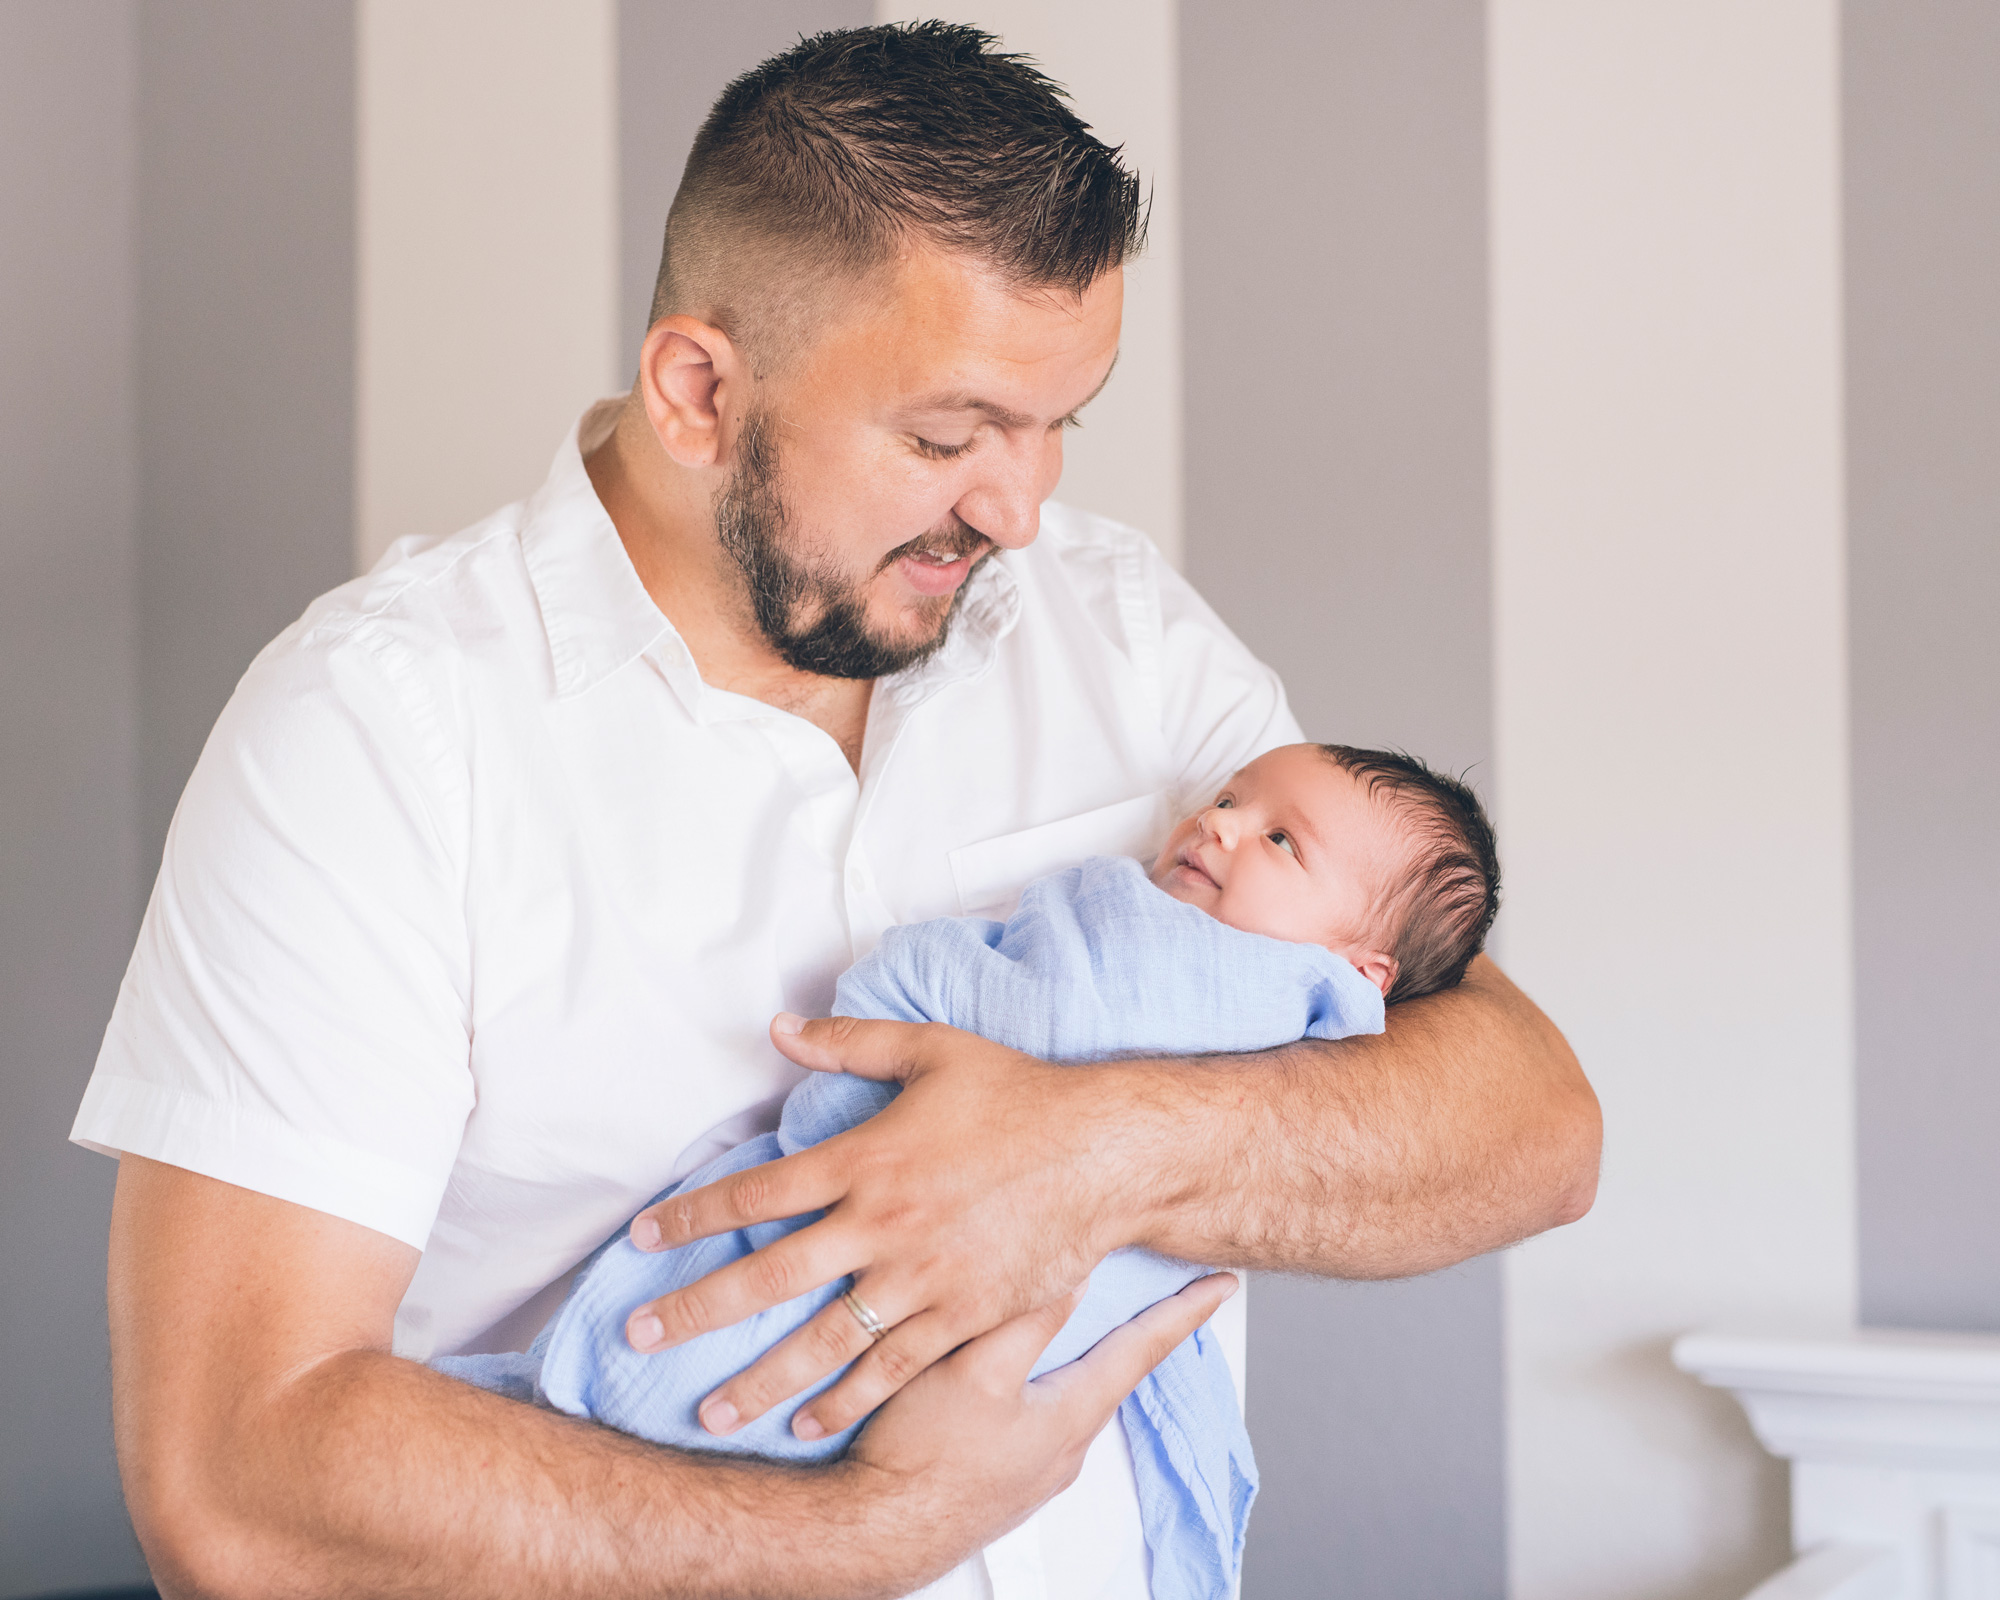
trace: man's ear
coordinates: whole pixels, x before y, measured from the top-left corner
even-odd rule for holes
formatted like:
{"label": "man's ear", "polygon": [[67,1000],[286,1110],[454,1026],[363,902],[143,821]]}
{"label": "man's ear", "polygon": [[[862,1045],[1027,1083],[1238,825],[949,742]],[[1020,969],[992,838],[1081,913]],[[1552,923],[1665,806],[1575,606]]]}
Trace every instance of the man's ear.
{"label": "man's ear", "polygon": [[1385,998],[1395,982],[1398,971],[1398,965],[1394,957],[1384,953],[1370,950],[1357,952],[1348,957],[1358,972],[1381,991]]}
{"label": "man's ear", "polygon": [[732,340],[719,328],[686,315],[672,315],[657,322],[649,329],[640,354],[639,385],[652,429],[669,458],[685,468],[714,466],[722,454],[722,412],[730,390],[743,383],[744,370]]}

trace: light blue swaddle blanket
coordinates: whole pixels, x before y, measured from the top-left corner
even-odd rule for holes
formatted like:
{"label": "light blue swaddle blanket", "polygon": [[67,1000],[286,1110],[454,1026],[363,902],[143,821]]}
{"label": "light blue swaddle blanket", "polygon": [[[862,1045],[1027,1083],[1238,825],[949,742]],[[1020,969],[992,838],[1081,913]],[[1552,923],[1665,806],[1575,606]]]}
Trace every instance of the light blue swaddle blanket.
{"label": "light blue swaddle blanket", "polygon": [[[835,1015],[947,1023],[1047,1060],[1078,1064],[1115,1055],[1247,1052],[1294,1041],[1382,1031],[1383,997],[1345,961],[1323,949],[1240,932],[1156,889],[1133,859],[1100,858],[1030,884],[1007,923],[963,917],[897,927],[838,981]],[[444,1372],[671,1446],[795,1461],[822,1461],[842,1454],[862,1424],[809,1444],[790,1433],[795,1410],[838,1378],[838,1372],[725,1439],[706,1433],[695,1414],[700,1401],[851,1286],[848,1278],[657,1355],[634,1353],[623,1334],[630,1311],[817,1220],[816,1212],[655,1253],[639,1252],[621,1232],[584,1266],[563,1305],[526,1355],[443,1357],[431,1363]],[[1172,1352],[1120,1407],[1133,1457],[1155,1600],[1225,1600],[1235,1579],[1257,1478],[1228,1366],[1212,1332],[1204,1326]],[[777,1132],[751,1140],[702,1167],[657,1199],[796,1152],[863,1122],[893,1099],[898,1087],[839,1074],[813,1074],[788,1095]],[[1205,1273],[1204,1269],[1133,1248],[1113,1253],[1092,1273],[1084,1299],[1035,1367],[1036,1375],[1076,1359],[1113,1329]]]}

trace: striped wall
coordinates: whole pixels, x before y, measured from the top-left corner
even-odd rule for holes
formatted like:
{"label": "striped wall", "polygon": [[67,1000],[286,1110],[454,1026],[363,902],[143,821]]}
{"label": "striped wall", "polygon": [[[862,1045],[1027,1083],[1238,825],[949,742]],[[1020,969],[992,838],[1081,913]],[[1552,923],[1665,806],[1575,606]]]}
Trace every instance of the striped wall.
{"label": "striped wall", "polygon": [[[76,1162],[63,1147],[66,1125],[113,999],[135,929],[139,871],[134,316],[137,49],[130,8],[118,0],[68,0],[34,8],[0,5],[0,1596],[131,1580],[143,1572],[112,1471],[102,1244],[112,1196],[109,1163]],[[34,154],[61,150],[53,170]]]}
{"label": "striped wall", "polygon": [[1670,0],[1610,7],[1579,0],[1496,0],[1491,12],[1495,695],[1501,843],[1513,879],[1501,956],[1567,1030],[1601,1094],[1608,1128],[1601,1199],[1585,1223],[1520,1248],[1506,1260],[1511,1592],[1528,1600],[1740,1595],[1785,1559],[1783,1481],[1726,1397],[1703,1398],[1667,1363],[1667,1343],[1691,1325],[1846,1322],[1855,1305],[1839,305],[1836,15],[1830,0]]}
{"label": "striped wall", "polygon": [[538,486],[565,430],[587,403],[620,385],[615,0],[357,0],[358,334],[356,349],[355,556],[364,569],[396,538],[461,526]]}
{"label": "striped wall", "polygon": [[[1244,1587],[1251,1600],[1731,1600],[1783,1558],[1784,1484],[1727,1403],[1671,1372],[1665,1344],[1690,1325],[1843,1321],[2000,1330],[2000,1038],[1993,1012],[2000,827],[2000,25],[1988,0],[1248,0],[1228,8],[1154,0],[955,0],[949,11],[1040,57],[1153,180],[1153,252],[1134,272],[1120,370],[1071,445],[1063,497],[1149,529],[1286,679],[1311,733],[1406,746],[1472,773],[1497,809],[1510,882],[1498,953],[1577,1043],[1608,1113],[1603,1195],[1584,1223],[1494,1258],[1403,1286],[1259,1280],[1249,1297],[1249,1409],[1267,1471]],[[643,0],[0,0],[0,560],[0,752],[0,1282],[0,1512],[0,1598],[136,1578],[106,1438],[100,1279],[106,1168],[60,1145],[179,784],[247,657],[309,598],[405,532],[442,532],[531,487],[582,401],[627,382],[680,159],[713,91],[799,32],[916,12],[834,0],[721,8]]]}
{"label": "striped wall", "polygon": [[136,435],[141,855],[148,868],[133,897],[143,899],[181,788],[216,715],[251,656],[302,609],[303,600],[349,575],[356,427],[355,15],[349,0],[302,0],[276,7],[253,0],[172,0],[127,8],[136,30]]}
{"label": "striped wall", "polygon": [[1985,0],[1850,3],[1844,70],[1853,806],[1857,957],[1861,1297],[1865,1320],[1884,1325],[2000,1330],[2000,979],[2000,655],[2000,93],[2000,10]]}
{"label": "striped wall", "polygon": [[[1235,12],[1190,6],[1182,17],[1183,107],[1187,399],[1187,572],[1228,621],[1281,671],[1309,736],[1413,749],[1493,790],[1486,272],[1484,18],[1477,0],[1419,6],[1301,4],[1266,7],[1266,27],[1246,28]],[[1504,1589],[1504,1455],[1500,1262],[1487,1259],[1415,1283],[1342,1285],[1263,1276],[1250,1292],[1248,1415],[1265,1476],[1244,1576],[1249,1600],[1318,1594],[1496,1597]]]}

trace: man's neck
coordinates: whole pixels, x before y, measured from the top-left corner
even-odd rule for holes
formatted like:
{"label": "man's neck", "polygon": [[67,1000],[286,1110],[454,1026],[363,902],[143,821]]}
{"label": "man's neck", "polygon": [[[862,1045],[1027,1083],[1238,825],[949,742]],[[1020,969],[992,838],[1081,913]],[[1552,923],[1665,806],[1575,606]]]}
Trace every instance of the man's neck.
{"label": "man's neck", "polygon": [[609,436],[584,458],[587,473],[646,590],[686,643],[701,678],[713,687],[757,699],[815,724],[832,737],[858,773],[872,682],[801,673],[777,655],[757,623],[739,571],[718,546],[709,505],[693,478],[662,461],[642,411],[630,404]]}

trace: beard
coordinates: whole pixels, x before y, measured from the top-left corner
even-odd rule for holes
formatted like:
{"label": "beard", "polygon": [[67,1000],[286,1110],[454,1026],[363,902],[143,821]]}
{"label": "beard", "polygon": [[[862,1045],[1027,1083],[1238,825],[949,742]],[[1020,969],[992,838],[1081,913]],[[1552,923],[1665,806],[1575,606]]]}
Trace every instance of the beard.
{"label": "beard", "polygon": [[737,446],[737,465],[716,500],[714,514],[720,544],[741,573],[758,630],[783,660],[795,670],[833,678],[870,680],[895,674],[926,661],[944,645],[966,584],[934,602],[935,626],[909,635],[886,635],[869,624],[865,583],[897,561],[920,550],[952,550],[964,555],[986,541],[962,521],[948,534],[925,535],[890,552],[866,580],[858,580],[818,553],[792,527],[777,485],[777,463],[766,414],[757,411],[747,418]]}

